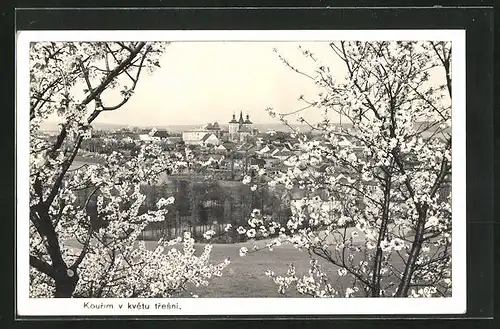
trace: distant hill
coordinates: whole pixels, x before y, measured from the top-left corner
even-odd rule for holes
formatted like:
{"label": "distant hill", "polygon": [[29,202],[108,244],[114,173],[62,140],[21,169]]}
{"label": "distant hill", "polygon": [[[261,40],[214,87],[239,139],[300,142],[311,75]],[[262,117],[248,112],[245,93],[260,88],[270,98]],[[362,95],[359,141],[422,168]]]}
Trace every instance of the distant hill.
{"label": "distant hill", "polygon": [[[102,123],[94,123],[93,128],[97,130],[103,130],[107,131],[112,130],[117,130],[123,128],[129,128],[133,127],[144,128],[153,128],[153,126],[137,125],[118,124]],[[203,122],[199,124],[189,125],[156,125],[155,128],[157,129],[166,130],[170,132],[180,132],[197,128],[203,126]],[[255,124],[254,127],[262,132],[266,132],[270,130],[281,131],[290,131],[290,128],[280,123],[272,123],[268,124]],[[58,131],[58,124],[55,122],[43,122],[41,125],[41,130],[48,132]],[[299,127],[301,131],[307,131],[308,129],[307,125],[302,125],[292,124],[291,127]],[[228,129],[228,125],[220,124],[221,128],[226,130]]]}
{"label": "distant hill", "polygon": [[[280,123],[270,123],[268,124],[254,124],[253,126],[257,129],[262,132],[266,132],[270,130],[283,131],[290,131],[290,128]],[[165,129],[169,131],[176,132],[180,132],[188,130],[198,128],[204,124],[200,124],[198,125],[175,125],[157,126],[156,128],[160,129]],[[299,127],[301,131],[306,130],[309,128],[305,125],[299,125],[295,124],[291,127]],[[228,124],[220,124],[220,127],[224,130],[228,130]]]}
{"label": "distant hill", "polygon": [[[130,128],[134,127],[143,128],[153,128],[153,126],[119,124],[103,123],[94,123],[93,125],[94,129],[107,131],[112,130],[117,130],[123,128]],[[157,129],[166,130],[170,132],[180,132],[197,128],[203,126],[203,122],[202,124],[186,125],[158,125],[154,127]],[[271,130],[278,131],[289,132],[290,128],[280,123],[270,123],[268,124],[254,124],[255,129],[256,127],[261,132],[266,132]],[[58,124],[55,122],[43,122],[41,125],[41,130],[48,132],[58,131]],[[310,130],[310,127],[306,125],[296,124],[291,124],[292,127],[299,128],[301,132],[306,132]],[[343,123],[342,126],[347,129],[352,128],[352,124],[348,123]],[[221,123],[220,128],[227,130],[229,125]],[[414,123],[419,126],[427,123],[420,122]],[[429,130],[434,131],[435,127]]]}
{"label": "distant hill", "polygon": [[[94,129],[101,130],[113,130],[120,129],[126,127],[128,127],[128,125],[118,124],[98,123],[94,123],[93,125]],[[45,121],[41,123],[40,128],[43,131],[51,132],[52,131],[57,131],[59,130],[58,125],[59,124],[55,122],[51,122]]]}

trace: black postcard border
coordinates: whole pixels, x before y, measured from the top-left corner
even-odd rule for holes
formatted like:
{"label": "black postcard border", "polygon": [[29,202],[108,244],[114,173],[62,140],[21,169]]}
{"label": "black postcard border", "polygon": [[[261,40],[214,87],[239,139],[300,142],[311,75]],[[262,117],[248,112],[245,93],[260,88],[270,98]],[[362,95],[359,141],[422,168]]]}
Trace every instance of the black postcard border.
{"label": "black postcard border", "polygon": [[[319,8],[204,8],[137,9],[16,9],[15,14],[15,30],[69,30],[73,29],[102,30],[136,29],[147,30],[211,29],[218,30],[231,29],[235,30],[300,29],[340,29],[344,30],[359,29],[466,29],[467,127],[467,274],[468,312],[464,315],[446,315],[436,316],[428,315],[388,316],[248,316],[166,316],[144,317],[131,316],[121,317],[16,317],[15,306],[2,311],[0,322],[6,320],[11,324],[14,319],[17,325],[25,325],[30,328],[37,324],[32,320],[49,320],[51,326],[69,324],[68,320],[94,320],[115,319],[154,320],[145,322],[149,326],[159,320],[230,320],[285,319],[291,320],[334,319],[338,320],[361,319],[366,320],[408,318],[419,319],[428,318],[489,318],[493,316],[493,230],[494,226],[493,205],[493,39],[493,11],[489,8]],[[12,241],[4,249],[14,258],[13,236],[15,225],[15,205],[15,198],[2,194],[1,202],[6,204],[4,209],[12,209],[12,216],[2,233],[5,237],[1,243]],[[15,190],[15,163],[11,159],[12,169],[8,168],[3,183],[5,191]],[[3,129],[8,137],[2,139],[3,149],[9,151],[15,156],[14,140],[15,136],[14,130]],[[15,278],[11,271],[11,288],[5,296],[15,300]],[[14,82],[14,67],[10,68],[4,78]],[[14,112],[5,111],[12,123],[16,121]],[[12,94],[7,95],[14,105],[15,86]],[[15,270],[15,260],[10,263]],[[249,321],[243,321],[241,328]]]}

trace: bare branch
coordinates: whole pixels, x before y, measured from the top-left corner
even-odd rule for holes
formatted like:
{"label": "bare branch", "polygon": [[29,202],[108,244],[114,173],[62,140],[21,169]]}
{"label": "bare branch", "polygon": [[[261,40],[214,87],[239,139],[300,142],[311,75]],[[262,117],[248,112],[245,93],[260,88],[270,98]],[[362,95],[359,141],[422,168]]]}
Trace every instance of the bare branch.
{"label": "bare branch", "polygon": [[53,278],[55,277],[55,271],[50,265],[40,258],[36,257],[37,256],[30,255],[30,266],[31,266],[50,277]]}

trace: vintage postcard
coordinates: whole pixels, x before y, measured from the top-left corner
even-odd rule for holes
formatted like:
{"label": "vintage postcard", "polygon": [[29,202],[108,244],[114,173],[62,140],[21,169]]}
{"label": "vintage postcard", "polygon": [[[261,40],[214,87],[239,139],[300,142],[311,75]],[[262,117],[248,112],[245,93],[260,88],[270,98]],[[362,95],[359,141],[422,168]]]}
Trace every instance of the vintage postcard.
{"label": "vintage postcard", "polygon": [[17,106],[16,110],[17,166],[17,313],[24,316],[102,315],[225,315],[460,314],[466,311],[465,91],[465,32],[461,30],[375,30],[365,31],[26,31],[18,33],[16,53]]}

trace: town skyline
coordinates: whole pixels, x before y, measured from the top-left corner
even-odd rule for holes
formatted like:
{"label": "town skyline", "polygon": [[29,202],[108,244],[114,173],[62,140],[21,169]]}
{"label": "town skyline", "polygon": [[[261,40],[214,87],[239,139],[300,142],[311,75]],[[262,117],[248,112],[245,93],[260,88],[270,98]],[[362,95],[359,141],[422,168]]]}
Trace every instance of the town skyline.
{"label": "town skyline", "polygon": [[[309,102],[315,101],[322,90],[312,80],[319,65],[328,66],[337,82],[344,81],[347,71],[344,63],[331,49],[328,41],[286,42],[257,42],[221,41],[205,42],[183,41],[169,43],[165,52],[159,59],[159,67],[151,74],[143,73],[131,99],[118,110],[102,113],[94,123],[144,127],[188,126],[217,122],[222,125],[227,125],[234,114],[238,116],[241,111],[250,117],[256,125],[282,124],[278,119],[270,116],[266,109],[271,107],[275,113],[291,113],[307,106]],[[313,125],[323,120],[325,111],[317,107],[312,107],[298,113]],[[109,90],[102,94],[103,102],[110,105],[118,104],[121,100],[120,90]],[[429,83],[436,86],[445,83],[445,79],[435,69],[431,69]],[[83,97],[82,91],[87,87],[82,83],[73,88],[75,98]],[[331,123],[338,123],[342,121],[337,113],[329,110],[328,117]],[[291,115],[286,117],[290,124],[298,124],[297,115]],[[59,122],[56,114],[52,114],[47,121],[51,124]],[[286,65],[297,69],[306,74],[298,73]],[[308,51],[314,59],[303,54]]]}
{"label": "town skyline", "polygon": [[[240,111],[251,116],[255,124],[269,124],[280,123],[276,118],[271,118],[265,109],[270,107],[279,113],[293,112],[306,104],[298,99],[302,95],[307,99],[314,99],[320,91],[312,80],[293,71],[280,60],[279,55],[284,55],[291,64],[300,68],[309,74],[314,75],[315,63],[304,57],[299,48],[309,49],[328,63],[330,67],[343,76],[343,64],[330,50],[327,42],[171,42],[159,60],[160,67],[151,74],[143,73],[131,99],[120,110],[101,114],[95,123],[145,126],[166,125],[191,125],[217,121],[221,124],[228,124],[234,114],[238,116]],[[119,90],[103,93],[103,101],[112,104],[119,102],[120,97]],[[317,108],[312,108],[303,113],[306,118],[316,122],[321,120],[322,111]],[[76,85],[74,94],[77,98],[86,86]],[[57,118],[54,114],[47,121],[58,122]],[[295,121],[295,117],[290,117],[291,121]]]}

